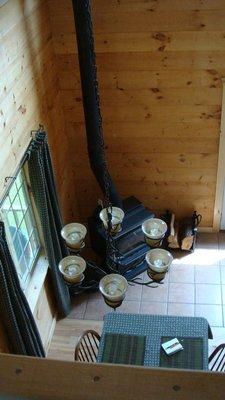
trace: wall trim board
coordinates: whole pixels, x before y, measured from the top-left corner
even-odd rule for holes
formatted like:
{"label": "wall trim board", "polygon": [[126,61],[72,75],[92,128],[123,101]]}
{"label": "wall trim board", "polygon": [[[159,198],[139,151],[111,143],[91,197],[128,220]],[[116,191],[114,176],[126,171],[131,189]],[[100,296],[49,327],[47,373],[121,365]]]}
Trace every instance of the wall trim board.
{"label": "wall trim board", "polygon": [[224,189],[225,175],[225,77],[221,77],[222,85],[222,96],[221,119],[220,131],[219,150],[218,161],[217,176],[216,191],[214,207],[213,230],[213,231],[218,232],[220,229],[220,225],[222,213],[223,193]]}
{"label": "wall trim board", "polygon": [[212,233],[213,231],[213,227],[198,227],[198,232],[201,233]]}
{"label": "wall trim board", "polygon": [[48,337],[45,344],[45,350],[46,354],[48,354],[50,347],[51,343],[54,333],[56,327],[57,317],[57,311],[55,311],[55,313],[53,317],[51,326],[49,332]]}
{"label": "wall trim board", "polygon": [[120,400],[125,399],[134,400],[143,400],[147,399],[162,400],[166,398],[168,400],[188,400],[193,397],[199,400],[218,400],[224,398],[225,384],[224,374],[201,371],[179,370],[156,368],[150,368],[124,365],[89,363],[59,361],[47,359],[0,354],[1,377],[0,384],[0,394],[15,395],[33,399],[36,398],[54,400],[60,399],[73,400],[79,399],[94,400],[101,399],[105,392],[108,400]]}

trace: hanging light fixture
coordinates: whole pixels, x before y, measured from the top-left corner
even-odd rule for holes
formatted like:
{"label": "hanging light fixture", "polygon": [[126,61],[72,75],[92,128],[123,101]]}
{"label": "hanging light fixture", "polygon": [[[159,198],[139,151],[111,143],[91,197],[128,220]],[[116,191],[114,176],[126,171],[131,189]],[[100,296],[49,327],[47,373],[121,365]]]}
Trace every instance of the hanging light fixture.
{"label": "hanging light fixture", "polygon": [[115,309],[121,305],[123,300],[124,300],[128,285],[127,281],[122,275],[118,274],[108,274],[101,279],[99,285],[99,289],[103,296],[105,303],[109,306]]}
{"label": "hanging light fixture", "polygon": [[77,223],[71,223],[64,226],[61,231],[61,235],[62,237],[65,241],[68,248],[73,252],[77,252],[81,250],[85,245],[84,241],[87,233],[87,229],[86,228],[83,224]]}
{"label": "hanging light fixture", "polygon": [[173,260],[172,254],[164,249],[158,249],[160,248],[156,249],[153,249],[149,250],[146,254],[146,261],[148,265],[148,267],[147,272],[149,277],[154,281],[158,282],[164,279],[165,275],[168,271],[171,264]]}
{"label": "hanging light fixture", "polygon": [[84,278],[84,272],[86,268],[86,261],[81,257],[75,255],[71,255],[66,257],[65,257],[60,261],[59,265],[59,269],[62,274],[65,281],[70,284],[81,284]]}
{"label": "hanging light fixture", "polygon": [[151,218],[143,222],[142,226],[142,230],[145,236],[145,240],[148,245],[152,247],[160,247],[162,243],[162,241],[166,233],[167,229],[167,224],[161,219],[155,218]]}
{"label": "hanging light fixture", "polygon": [[122,230],[122,226],[121,225],[124,218],[124,212],[121,208],[110,206],[105,208],[104,208],[100,211],[99,216],[102,221],[104,226],[106,230],[108,230],[109,218],[110,213],[111,215],[111,225],[110,234],[113,235],[121,231]]}

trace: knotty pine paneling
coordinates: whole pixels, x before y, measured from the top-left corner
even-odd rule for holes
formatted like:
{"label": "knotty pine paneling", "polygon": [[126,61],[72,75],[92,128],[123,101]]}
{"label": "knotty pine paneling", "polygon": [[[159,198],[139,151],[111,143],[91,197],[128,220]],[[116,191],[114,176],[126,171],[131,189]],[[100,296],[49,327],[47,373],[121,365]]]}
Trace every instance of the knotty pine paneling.
{"label": "knotty pine paneling", "polygon": [[43,124],[48,132],[57,181],[64,219],[70,221],[76,211],[72,180],[73,180],[70,166],[67,162],[69,151],[69,144],[66,132],[57,71],[54,54],[48,6],[45,0],[29,0],[28,2],[16,0],[9,0],[0,9],[0,31],[1,35],[0,58],[0,127],[1,131],[0,142],[1,149],[0,170],[0,190],[1,196],[5,190],[5,177],[13,175],[30,140],[30,131],[37,128],[39,123]]}
{"label": "knotty pine paneling", "polygon": [[[223,0],[107,0],[92,0],[92,7],[102,115],[109,164],[112,175],[122,196],[135,195],[154,211],[159,213],[170,207],[180,218],[196,209],[203,215],[202,226],[212,226],[216,181],[221,111],[222,91],[221,78],[225,73],[225,4]],[[71,2],[66,0],[61,4],[55,0],[49,0],[49,5],[56,58],[59,71],[59,79],[68,136],[71,146],[75,145],[79,152],[73,161],[77,191],[78,207],[81,219],[86,219],[101,193],[90,170],[87,153],[76,41]]]}
{"label": "knotty pine paneling", "polygon": [[[73,179],[73,175],[70,163],[68,163],[70,145],[66,132],[57,70],[54,53],[48,6],[46,0],[8,0],[0,8],[0,150],[0,198],[6,190],[5,177],[13,176],[30,141],[30,132],[38,127],[40,123],[44,125],[47,131],[53,160],[61,205],[65,222],[77,217]],[[47,349],[55,318],[54,305],[50,297],[49,282],[45,282],[34,313],[44,345]],[[7,352],[7,344],[0,325],[0,351]]]}

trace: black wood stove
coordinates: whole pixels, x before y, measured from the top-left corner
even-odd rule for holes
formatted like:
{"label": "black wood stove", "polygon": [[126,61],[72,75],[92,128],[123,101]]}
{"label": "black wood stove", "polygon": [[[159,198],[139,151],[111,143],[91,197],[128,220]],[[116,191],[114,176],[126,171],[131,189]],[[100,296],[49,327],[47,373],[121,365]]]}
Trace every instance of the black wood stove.
{"label": "black wood stove", "polygon": [[[128,281],[147,269],[147,265],[145,259],[145,253],[149,250],[149,246],[145,242],[143,233],[141,227],[143,221],[154,216],[154,214],[146,208],[144,206],[139,200],[132,196],[122,201],[122,205],[125,215],[122,225],[122,230],[115,235],[115,245],[119,252],[118,263],[118,272],[125,276]],[[92,247],[103,259],[103,266],[106,255],[106,231],[99,218],[99,213],[102,208],[97,208],[93,216],[89,218],[88,223]]]}

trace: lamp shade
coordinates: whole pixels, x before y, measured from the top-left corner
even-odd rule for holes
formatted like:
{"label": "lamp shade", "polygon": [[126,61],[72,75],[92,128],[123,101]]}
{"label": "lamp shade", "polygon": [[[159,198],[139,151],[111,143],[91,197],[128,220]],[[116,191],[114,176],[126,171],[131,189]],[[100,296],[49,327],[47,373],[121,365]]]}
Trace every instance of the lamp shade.
{"label": "lamp shade", "polygon": [[64,279],[69,283],[73,284],[75,283],[79,283],[83,278],[83,272],[84,272],[86,268],[86,264],[85,260],[81,257],[73,255],[64,258],[60,261],[59,265],[59,269],[62,274]]}
{"label": "lamp shade", "polygon": [[127,289],[128,285],[127,281],[122,275],[118,274],[108,274],[103,277],[100,281],[99,285],[99,289],[103,296],[106,301],[107,304],[113,307],[116,307],[121,304],[125,296]]}
{"label": "lamp shade", "polygon": [[173,260],[173,257],[171,253],[163,249],[152,249],[146,253],[146,261],[148,265],[148,269],[147,271],[149,276],[154,280],[159,281],[163,279],[171,264]]}
{"label": "lamp shade", "polygon": [[151,218],[143,222],[142,226],[142,230],[145,236],[146,241],[150,246],[154,247],[158,247],[161,243],[161,241],[165,235],[165,234],[167,230],[167,225],[163,220],[156,218]]}
{"label": "lamp shade", "polygon": [[87,233],[87,230],[85,226],[79,223],[71,223],[64,226],[61,231],[61,235],[66,242],[67,246],[73,249],[77,250],[84,246],[84,240]]}
{"label": "lamp shade", "polygon": [[111,222],[112,226],[112,232],[110,233],[116,233],[120,231],[121,229],[121,224],[123,220],[124,216],[124,211],[121,209],[117,207],[109,207],[101,210],[99,216],[102,221],[104,225],[105,229],[108,229],[108,214],[109,212],[112,216]]}

